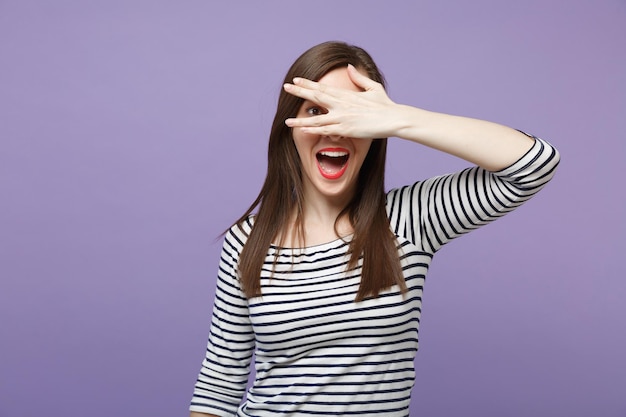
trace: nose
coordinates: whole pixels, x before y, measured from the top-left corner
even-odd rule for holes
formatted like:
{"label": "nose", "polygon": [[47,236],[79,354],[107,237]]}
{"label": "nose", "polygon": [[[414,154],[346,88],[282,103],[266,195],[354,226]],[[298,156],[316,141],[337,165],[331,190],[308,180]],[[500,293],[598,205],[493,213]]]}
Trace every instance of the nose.
{"label": "nose", "polygon": [[338,141],[343,139],[344,137],[340,135],[327,135],[328,138],[332,141]]}

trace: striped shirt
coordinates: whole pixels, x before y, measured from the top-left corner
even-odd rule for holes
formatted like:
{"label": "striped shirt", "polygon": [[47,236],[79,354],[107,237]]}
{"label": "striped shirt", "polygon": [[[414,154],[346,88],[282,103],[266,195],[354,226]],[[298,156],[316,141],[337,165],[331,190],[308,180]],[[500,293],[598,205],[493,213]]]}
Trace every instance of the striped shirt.
{"label": "striped shirt", "polygon": [[[539,191],[552,177],[560,159],[557,151],[546,142],[536,138],[534,147],[511,167],[493,173],[475,166],[457,173],[434,178],[390,191],[387,195],[387,210],[391,228],[395,234],[408,293],[401,294],[397,285],[386,290],[377,297],[354,302],[360,283],[360,266],[347,272],[349,237],[310,247],[291,249],[270,247],[261,274],[262,297],[247,299],[241,289],[237,275],[237,261],[253,223],[252,217],[241,227],[234,226],[226,235],[220,259],[215,300],[207,351],[194,391],[190,410],[221,416],[286,416],[303,417],[331,415],[386,416],[408,416],[411,390],[414,383],[414,358],[418,349],[418,330],[425,277],[434,254],[446,242],[498,218],[517,207]],[[250,363],[254,352],[256,377],[246,394]]]}

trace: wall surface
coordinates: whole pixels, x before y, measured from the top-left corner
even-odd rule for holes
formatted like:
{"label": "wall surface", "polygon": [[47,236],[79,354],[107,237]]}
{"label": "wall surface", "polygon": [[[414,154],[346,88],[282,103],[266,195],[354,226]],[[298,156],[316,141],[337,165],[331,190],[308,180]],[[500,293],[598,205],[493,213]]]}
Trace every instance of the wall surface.
{"label": "wall surface", "polygon": [[[0,0],[0,417],[184,416],[205,348],[222,233],[253,200],[264,178],[266,142],[278,91],[287,66],[305,49],[321,41],[339,39],[361,45],[373,55],[388,79],[390,96],[396,101],[444,112],[484,118],[519,128],[549,140],[560,149],[563,160],[556,178],[535,199],[503,219],[450,244],[437,255],[427,281],[411,416],[626,417],[626,270],[623,259],[626,203],[624,181],[626,98],[626,3],[622,0],[527,0],[519,3],[490,0],[243,2],[139,0],[77,1]],[[392,138],[388,166],[388,187],[460,169],[466,162]]]}

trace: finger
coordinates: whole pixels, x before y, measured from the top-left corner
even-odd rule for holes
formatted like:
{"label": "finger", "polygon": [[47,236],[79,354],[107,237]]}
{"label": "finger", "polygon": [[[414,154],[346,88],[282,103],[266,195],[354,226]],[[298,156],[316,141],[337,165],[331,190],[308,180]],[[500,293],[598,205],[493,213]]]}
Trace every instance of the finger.
{"label": "finger", "polygon": [[318,89],[313,89],[304,87],[297,85],[286,83],[283,87],[286,92],[297,97],[310,101],[317,104],[324,105],[328,104],[327,100],[328,96],[323,92]]}
{"label": "finger", "polygon": [[315,92],[319,92],[321,95],[325,94],[332,97],[335,97],[345,91],[343,88],[339,88],[320,82],[313,81],[308,79],[299,77],[295,77],[293,80],[293,84],[298,86]]}
{"label": "finger", "polygon": [[380,84],[371,79],[367,76],[358,71],[352,64],[348,64],[348,74],[352,82],[356,85],[367,91],[370,90],[377,89],[380,85]]}
{"label": "finger", "polygon": [[329,125],[317,126],[310,126],[299,128],[304,133],[315,135],[326,136],[339,136],[344,138],[361,139],[371,139],[371,136],[358,134],[357,132],[351,129],[348,129],[340,124],[327,124]]}
{"label": "finger", "polygon": [[315,135],[328,136],[347,136],[338,126],[340,125],[325,125],[323,126],[309,126],[301,127],[300,130],[304,133]]}
{"label": "finger", "polygon": [[306,100],[311,100],[312,96],[312,94],[311,90],[308,90],[290,83],[285,83],[283,86],[284,90],[288,93],[294,96],[305,99]]}
{"label": "finger", "polygon": [[315,127],[327,125],[336,123],[333,118],[326,115],[318,115],[320,116],[305,117],[293,118],[289,118],[285,120],[285,124],[290,127]]}
{"label": "finger", "polygon": [[293,84],[297,85],[303,88],[312,89],[310,90],[320,89],[320,83],[305,78],[299,77],[294,77],[293,80]]}

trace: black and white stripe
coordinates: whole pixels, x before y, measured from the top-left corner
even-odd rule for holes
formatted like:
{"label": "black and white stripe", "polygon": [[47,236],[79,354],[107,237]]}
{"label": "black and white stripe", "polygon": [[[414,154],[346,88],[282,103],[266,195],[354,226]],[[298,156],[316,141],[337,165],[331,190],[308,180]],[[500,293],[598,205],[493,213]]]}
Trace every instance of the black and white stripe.
{"label": "black and white stripe", "polygon": [[[394,287],[358,303],[354,301],[360,283],[360,263],[356,270],[346,271],[348,242],[340,240],[301,249],[269,248],[261,276],[263,297],[247,300],[240,287],[236,272],[237,261],[252,225],[252,218],[242,229],[234,226],[226,236],[220,261],[215,302],[207,352],[194,392],[190,410],[225,416],[316,416],[320,415],[409,416],[410,391],[414,381],[413,360],[418,348],[418,333],[424,280],[434,253],[448,241],[498,218],[517,207],[542,188],[552,176],[559,160],[557,152],[544,141],[536,140],[535,145],[527,154],[509,168],[493,173],[475,167],[453,174],[434,178],[389,192],[386,200],[391,227],[397,237],[408,293],[404,296]],[[256,379],[242,404],[253,350],[256,354]]]}

